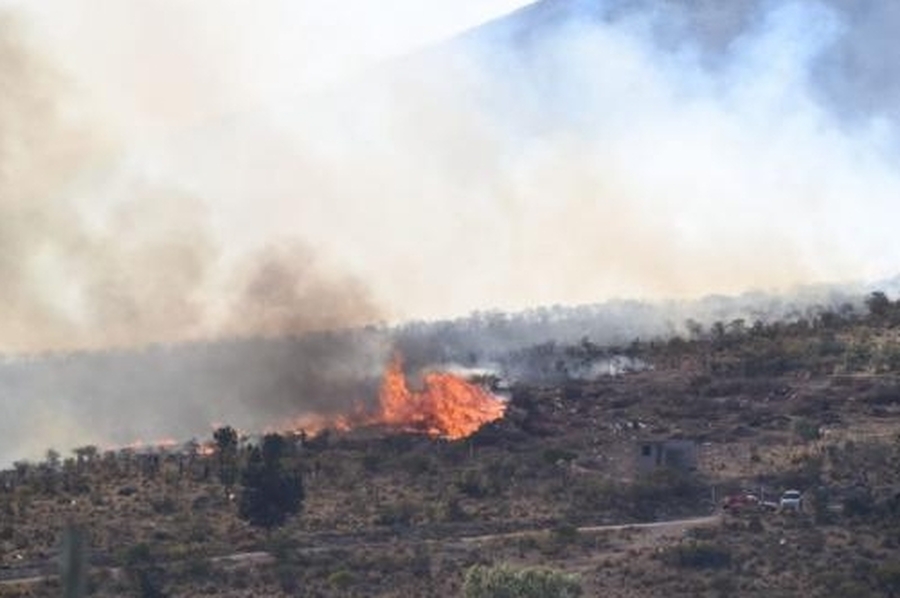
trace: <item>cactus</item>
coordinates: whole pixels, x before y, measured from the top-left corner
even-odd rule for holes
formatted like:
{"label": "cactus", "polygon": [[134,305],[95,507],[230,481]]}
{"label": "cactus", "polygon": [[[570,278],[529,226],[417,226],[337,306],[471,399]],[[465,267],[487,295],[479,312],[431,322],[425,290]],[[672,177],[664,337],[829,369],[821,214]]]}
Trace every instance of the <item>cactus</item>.
{"label": "cactus", "polygon": [[60,576],[63,598],[81,598],[86,595],[88,561],[87,554],[87,535],[84,529],[77,526],[71,525],[64,531],[60,553]]}

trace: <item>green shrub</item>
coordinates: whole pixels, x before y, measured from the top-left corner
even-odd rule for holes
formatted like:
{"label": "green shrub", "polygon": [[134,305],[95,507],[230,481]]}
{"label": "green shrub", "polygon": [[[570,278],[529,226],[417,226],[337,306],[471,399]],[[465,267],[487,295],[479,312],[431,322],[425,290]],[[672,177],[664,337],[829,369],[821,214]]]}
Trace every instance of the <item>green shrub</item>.
{"label": "green shrub", "polygon": [[279,585],[284,592],[288,594],[296,594],[300,586],[300,572],[298,567],[291,563],[283,563],[277,564],[275,571],[276,578]]}
{"label": "green shrub", "polygon": [[462,471],[454,482],[457,490],[469,498],[483,498],[491,494],[491,486],[490,481],[481,471],[471,470]]}
{"label": "green shrub", "polygon": [[820,439],[820,425],[811,419],[802,418],[795,421],[793,426],[795,434],[803,440],[808,442]]}
{"label": "green shrub", "polygon": [[527,568],[517,569],[502,564],[495,566],[473,566],[466,573],[464,585],[464,598],[570,598],[580,596],[582,591],[578,578],[560,571],[544,568]]}
{"label": "green shrub", "polygon": [[330,586],[339,590],[345,590],[352,586],[355,581],[355,578],[352,572],[346,569],[341,569],[329,575],[327,581]]}
{"label": "green shrub", "polygon": [[624,500],[622,504],[628,507],[632,516],[640,520],[651,521],[658,517],[660,509],[669,508],[675,505],[695,505],[700,500],[707,495],[707,490],[696,477],[690,473],[672,468],[663,468],[654,471],[621,490]]}
{"label": "green shrub", "polygon": [[843,501],[843,512],[847,517],[867,518],[875,514],[876,508],[875,501],[871,493],[868,488],[856,488],[845,497]]}
{"label": "green shrub", "polygon": [[451,496],[438,505],[438,516],[441,521],[452,522],[459,522],[469,520],[469,515],[462,507],[458,498],[454,496]]}
{"label": "green shrub", "polygon": [[361,462],[364,470],[369,473],[374,473],[379,471],[382,467],[385,460],[382,454],[374,452],[371,452],[364,455]]}
{"label": "green shrub", "polygon": [[555,465],[560,462],[571,463],[577,456],[575,453],[561,449],[555,448],[550,448],[543,451],[542,456],[545,462],[551,465]]}
{"label": "green shrub", "polygon": [[168,496],[151,500],[151,506],[156,514],[163,515],[170,515],[176,513],[178,510],[178,503],[171,497]]}
{"label": "green shrub", "polygon": [[375,523],[378,525],[397,527],[405,527],[410,525],[418,511],[417,506],[408,501],[402,501],[400,502],[383,505],[378,508]]}
{"label": "green shrub", "polygon": [[685,568],[704,569],[716,569],[730,566],[732,557],[730,550],[717,544],[708,542],[698,542],[672,547],[663,552],[663,561],[671,565]]}
{"label": "green shrub", "polygon": [[164,596],[164,571],[157,561],[157,557],[152,551],[149,545],[142,543],[129,547],[124,553],[124,571],[136,595],[146,598],[155,598]]}
{"label": "green shrub", "polygon": [[553,540],[561,544],[573,544],[577,542],[579,538],[579,532],[577,527],[571,524],[563,523],[554,527],[551,532],[551,536]]}
{"label": "green shrub", "polygon": [[895,596],[900,595],[900,562],[894,562],[880,565],[875,573],[875,579],[879,588],[889,596]]}
{"label": "green shrub", "polygon": [[414,477],[435,472],[436,465],[428,455],[415,453],[406,456],[400,460],[399,467]]}
{"label": "green shrub", "polygon": [[754,533],[763,533],[765,529],[761,519],[759,515],[753,514],[749,519],[747,523],[747,531]]}
{"label": "green shrub", "polygon": [[186,559],[181,568],[182,575],[187,579],[200,581],[209,579],[212,573],[212,567],[208,558],[203,555],[197,554],[191,556]]}
{"label": "green shrub", "polygon": [[624,491],[618,487],[604,480],[589,475],[576,478],[567,484],[565,488],[570,497],[569,515],[573,517],[586,514],[592,514],[619,505],[627,504],[623,495]]}

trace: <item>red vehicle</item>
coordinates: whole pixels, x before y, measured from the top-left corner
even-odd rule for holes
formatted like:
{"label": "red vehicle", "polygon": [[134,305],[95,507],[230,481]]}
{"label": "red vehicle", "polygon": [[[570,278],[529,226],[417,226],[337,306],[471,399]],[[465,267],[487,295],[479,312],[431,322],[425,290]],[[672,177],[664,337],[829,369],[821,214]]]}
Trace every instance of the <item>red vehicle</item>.
{"label": "red vehicle", "polygon": [[751,509],[757,509],[760,505],[760,500],[755,494],[749,493],[740,493],[726,496],[722,502],[722,509],[730,512],[734,512]]}

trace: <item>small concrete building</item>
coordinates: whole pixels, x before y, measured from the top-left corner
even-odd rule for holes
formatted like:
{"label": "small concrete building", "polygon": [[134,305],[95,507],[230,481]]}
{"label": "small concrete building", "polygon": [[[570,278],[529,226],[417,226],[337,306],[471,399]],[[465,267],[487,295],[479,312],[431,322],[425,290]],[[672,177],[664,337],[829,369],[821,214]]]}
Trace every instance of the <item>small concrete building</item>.
{"label": "small concrete building", "polygon": [[698,465],[698,450],[696,441],[683,439],[666,439],[664,440],[639,440],[635,443],[636,461],[636,469],[638,473],[648,473],[661,468],[670,468],[685,471],[695,470]]}

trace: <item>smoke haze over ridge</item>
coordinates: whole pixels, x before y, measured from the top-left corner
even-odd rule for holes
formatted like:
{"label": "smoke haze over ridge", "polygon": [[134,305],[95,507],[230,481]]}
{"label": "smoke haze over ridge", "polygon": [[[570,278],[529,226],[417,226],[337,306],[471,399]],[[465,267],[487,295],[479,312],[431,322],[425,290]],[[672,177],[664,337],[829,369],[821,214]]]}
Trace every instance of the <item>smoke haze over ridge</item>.
{"label": "smoke haze over ridge", "polygon": [[[86,0],[37,8],[12,1],[4,5],[26,25],[27,43],[15,41],[19,27],[6,27],[6,42],[36,62],[7,86],[45,97],[46,116],[12,100],[6,111],[31,134],[30,144],[9,137],[22,164],[8,186],[41,179],[30,209],[38,226],[5,235],[20,284],[18,327],[1,336],[7,350],[117,345],[262,331],[268,334],[379,321],[454,316],[485,308],[517,309],[551,303],[583,303],[623,296],[653,299],[772,289],[813,282],[873,279],[893,274],[900,249],[889,224],[900,183],[896,166],[896,51],[885,28],[900,16],[876,3],[812,2],[599,2],[546,0],[449,42],[435,43],[453,32],[400,2],[367,27],[374,13],[363,4],[347,4],[347,14],[301,2],[295,11],[275,1],[255,10],[239,3],[117,2],[115,9]],[[314,283],[298,283],[307,298],[304,308],[289,316],[289,305],[302,292],[271,285],[283,305],[246,305],[254,260],[265,270],[296,277],[315,271]],[[517,4],[498,2],[479,16],[434,2],[460,30]],[[325,23],[339,28],[312,50],[284,33],[293,25],[302,33]],[[432,46],[400,60],[372,65],[425,43]],[[411,34],[421,23],[432,23],[431,36]],[[274,17],[296,21],[273,30]],[[234,314],[261,311],[244,322]],[[378,41],[398,32],[403,42]],[[312,313],[338,304],[337,313]],[[274,254],[288,261],[272,268]]]}

